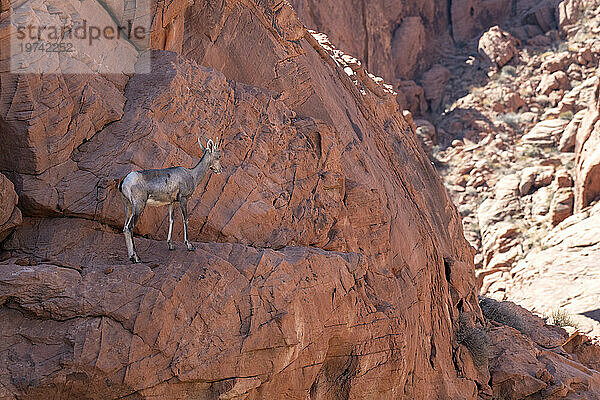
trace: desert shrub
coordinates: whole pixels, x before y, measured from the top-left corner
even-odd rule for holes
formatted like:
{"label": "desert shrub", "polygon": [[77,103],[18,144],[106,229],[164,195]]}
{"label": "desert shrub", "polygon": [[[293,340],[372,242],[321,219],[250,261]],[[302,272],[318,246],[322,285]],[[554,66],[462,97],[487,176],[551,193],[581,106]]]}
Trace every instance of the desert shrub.
{"label": "desert shrub", "polygon": [[481,233],[479,224],[474,222],[468,222],[463,221],[463,227],[465,231],[471,232],[475,234],[478,238],[481,238]]}
{"label": "desert shrub", "polygon": [[554,309],[551,314],[547,321],[553,325],[561,327],[565,327],[567,326],[577,328],[578,324],[573,320],[571,315],[567,312],[561,309]]}
{"label": "desert shrub", "polygon": [[498,120],[504,122],[510,126],[514,129],[520,128],[520,126],[522,122],[522,118],[521,114],[517,113],[510,112],[505,114],[498,116]]}
{"label": "desert shrub", "polygon": [[565,165],[565,167],[567,170],[571,170],[575,168],[575,164],[574,160],[572,160],[568,161]]}
{"label": "desert shrub", "polygon": [[488,320],[492,320],[497,322],[514,328],[522,332],[525,328],[525,324],[519,315],[514,312],[506,303],[497,301],[493,299],[485,297],[481,297],[479,303],[482,310],[483,314]]}
{"label": "desert shrub", "polygon": [[521,157],[526,158],[538,158],[542,155],[542,151],[540,148],[532,146],[526,146],[522,152],[520,154]]}
{"label": "desert shrub", "polygon": [[485,201],[488,199],[488,195],[487,194],[483,194],[483,195],[477,198],[476,203],[478,207]]}
{"label": "desert shrub", "polygon": [[501,73],[503,76],[507,76],[516,77],[517,75],[517,70],[514,66],[508,65],[504,65],[506,66],[502,67]]}
{"label": "desert shrub", "polygon": [[574,116],[572,111],[567,111],[560,114],[559,113],[559,118],[565,120],[569,120],[569,121],[573,119],[573,115]]}
{"label": "desert shrub", "polygon": [[459,317],[459,328],[456,334],[457,342],[464,345],[469,351],[476,366],[482,366],[486,364],[491,355],[489,336],[486,331],[481,328],[475,326],[471,326],[468,322],[468,318],[466,314],[462,313]]}
{"label": "desert shrub", "polygon": [[477,196],[478,194],[477,190],[471,186],[468,186],[465,190],[466,195],[473,196]]}
{"label": "desert shrub", "polygon": [[466,217],[470,216],[473,212],[473,210],[468,206],[462,206],[459,208],[459,212],[462,217]]}
{"label": "desert shrub", "polygon": [[551,102],[549,96],[545,95],[539,95],[534,98],[534,102],[542,106],[548,106]]}

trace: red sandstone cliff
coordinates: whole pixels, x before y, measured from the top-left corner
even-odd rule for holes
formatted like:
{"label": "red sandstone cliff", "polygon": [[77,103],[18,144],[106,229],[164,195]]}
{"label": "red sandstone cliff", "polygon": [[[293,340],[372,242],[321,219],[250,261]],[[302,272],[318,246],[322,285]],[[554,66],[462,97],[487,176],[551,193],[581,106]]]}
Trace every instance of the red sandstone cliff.
{"label": "red sandstone cliff", "polygon": [[[291,398],[377,398],[418,397],[475,398],[474,376],[463,376],[453,359],[457,344],[453,334],[460,309],[478,315],[471,251],[462,235],[460,221],[436,173],[390,93],[373,94],[362,81],[353,82],[305,30],[286,3],[229,1],[217,7],[211,2],[165,4],[157,13],[154,46],[180,52],[154,51],[152,74],[125,76],[2,75],[2,144],[5,149],[0,168],[15,182],[25,220],[4,244],[5,254],[0,270],[2,335],[1,386],[5,395],[31,399],[45,396],[111,398],[129,395],[165,398],[278,398],[285,395]],[[192,164],[201,155],[195,139],[199,135],[223,137],[223,174],[207,178],[190,204],[192,239],[203,243],[196,253],[165,251],[165,209],[147,209],[137,229],[143,266],[127,264],[120,228],[124,216],[115,182],[132,169]]]}
{"label": "red sandstone cliff", "polygon": [[[571,354],[592,354],[586,365],[595,365],[594,347],[585,341],[565,352],[560,345],[568,338],[563,330],[551,328],[522,310],[513,311],[529,323],[520,331],[499,322],[484,322],[477,297],[471,249],[463,236],[460,218],[417,138],[413,124],[402,116],[388,87],[375,81],[352,59],[333,51],[322,37],[309,34],[286,2],[233,0],[217,3],[210,1],[158,3],[153,26],[153,72],[146,75],[10,75],[5,68],[0,75],[1,171],[13,181],[20,206],[8,182],[3,185],[10,223],[1,230],[12,234],[3,242],[0,283],[0,397],[10,399],[68,398],[249,399],[473,399],[513,393],[512,397],[568,391],[598,393],[598,374],[575,362]],[[181,165],[190,166],[200,157],[196,136],[223,136],[223,174],[207,177],[190,203],[190,232],[199,250],[167,252],[165,209],[147,209],[136,231],[141,265],[128,264],[121,229],[123,210],[116,188],[117,180],[133,169]],[[476,347],[484,325],[492,328],[479,354]],[[119,58],[107,49],[107,60]]]}

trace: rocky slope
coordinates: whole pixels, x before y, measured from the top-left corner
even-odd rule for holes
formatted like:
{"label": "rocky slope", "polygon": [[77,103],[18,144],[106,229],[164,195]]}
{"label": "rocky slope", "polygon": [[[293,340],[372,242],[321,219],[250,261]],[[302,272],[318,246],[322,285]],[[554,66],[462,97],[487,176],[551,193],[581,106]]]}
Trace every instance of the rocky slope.
{"label": "rocky slope", "polygon": [[[392,89],[370,74],[358,60],[336,49],[323,35],[307,31],[286,2],[232,0],[217,4],[210,1],[156,3],[150,53],[137,64],[152,61],[152,73],[127,75],[91,74],[0,74],[1,170],[9,179],[2,184],[3,235],[0,278],[0,397],[8,399],[71,398],[266,399],[519,398],[596,398],[600,396],[599,347],[582,335],[570,336],[511,303],[479,303],[472,250],[464,237],[459,215],[421,146],[410,114],[401,113]],[[129,265],[121,232],[123,210],[116,188],[119,179],[132,169],[194,164],[200,155],[196,137],[223,137],[223,174],[207,177],[190,204],[190,233],[199,250],[189,254],[180,244],[174,252],[166,251],[166,209],[147,209],[136,229],[141,265]],[[36,8],[42,19],[73,11],[57,0]],[[134,55],[126,42],[104,53],[104,60],[118,61]],[[57,53],[56,73],[70,60]],[[10,26],[6,10],[1,17],[3,30]],[[88,72],[100,71],[102,66],[89,62]]]}
{"label": "rocky slope", "polygon": [[597,273],[600,256],[597,231],[597,201],[599,196],[598,119],[598,61],[600,46],[597,37],[600,11],[598,3],[593,1],[563,1],[557,9],[558,29],[541,36],[523,37],[523,27],[516,21],[509,21],[502,27],[492,28],[478,39],[457,50],[464,58],[462,64],[448,58],[445,65],[452,73],[444,100],[446,112],[432,117],[440,144],[452,144],[435,156],[440,160],[439,169],[463,217],[467,239],[480,251],[475,260],[483,287],[482,293],[500,299],[510,299],[546,317],[556,313],[572,314],[571,323],[584,332],[600,335],[600,320],[597,315],[600,278]]}
{"label": "rocky slope", "polygon": [[336,0],[290,0],[301,19],[308,27],[324,32],[339,46],[360,59],[368,69],[391,83],[398,92],[397,100],[402,108],[410,110],[414,115],[443,112],[440,107],[446,84],[450,77],[449,71],[437,63],[444,58],[455,59],[455,47],[478,37],[485,29],[508,20],[517,21],[522,37],[533,37],[555,29],[560,16],[571,9],[561,11],[558,0],[445,0],[441,1],[387,0],[370,1],[356,0],[341,3]]}

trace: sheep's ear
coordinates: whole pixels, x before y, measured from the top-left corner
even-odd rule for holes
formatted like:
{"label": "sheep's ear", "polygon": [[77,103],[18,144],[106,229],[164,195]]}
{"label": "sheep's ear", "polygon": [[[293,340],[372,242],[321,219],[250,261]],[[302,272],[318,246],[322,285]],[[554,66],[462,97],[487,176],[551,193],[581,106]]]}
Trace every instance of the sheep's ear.
{"label": "sheep's ear", "polygon": [[216,138],[215,149],[218,150],[220,146],[220,138],[218,137]]}
{"label": "sheep's ear", "polygon": [[207,146],[206,146],[211,152],[214,151],[214,141],[213,143],[212,139],[209,139],[207,143]]}
{"label": "sheep's ear", "polygon": [[207,150],[205,146],[204,146],[200,140],[200,138],[197,138],[199,146],[200,146],[203,151],[206,151]]}

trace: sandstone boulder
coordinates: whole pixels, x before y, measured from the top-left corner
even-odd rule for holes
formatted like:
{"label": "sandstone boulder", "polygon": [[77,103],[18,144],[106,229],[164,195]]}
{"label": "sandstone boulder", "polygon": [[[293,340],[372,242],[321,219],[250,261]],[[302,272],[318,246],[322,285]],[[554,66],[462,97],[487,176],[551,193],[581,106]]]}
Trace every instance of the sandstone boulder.
{"label": "sandstone boulder", "polygon": [[[571,352],[575,349],[575,345],[562,347],[563,343],[568,343],[570,339],[562,328],[547,325],[538,317],[511,302],[497,302],[491,299],[484,298],[481,303],[484,314],[494,325],[489,331],[489,342],[491,357],[489,361],[493,398],[520,399],[531,397],[543,399],[556,399],[576,397],[591,399],[600,394],[600,372],[590,369],[573,359],[574,355],[566,353],[565,349]],[[588,343],[588,354],[592,360],[599,360],[594,357],[593,344]]]}
{"label": "sandstone boulder", "polygon": [[569,120],[559,119],[551,119],[549,120],[545,120],[538,123],[527,133],[521,139],[523,143],[545,147],[552,147],[559,141],[565,129],[569,123]]}
{"label": "sandstone boulder", "polygon": [[573,58],[571,52],[559,52],[561,53],[551,55],[542,63],[541,68],[542,71],[548,74],[551,74],[558,71],[563,71],[567,70],[571,63]]}
{"label": "sandstone boulder", "polygon": [[480,54],[498,67],[501,67],[507,64],[513,57],[518,56],[518,51],[519,41],[513,37],[510,33],[501,30],[499,26],[494,26],[482,35],[479,41],[478,50]]}
{"label": "sandstone boulder", "polygon": [[560,29],[564,34],[567,26],[574,23],[578,17],[582,5],[580,0],[562,0],[558,5],[557,9],[558,25]]}
{"label": "sandstone boulder", "polygon": [[424,73],[420,83],[423,85],[425,99],[429,102],[430,108],[433,112],[438,112],[446,89],[446,85],[451,74],[448,69],[438,64],[437,64]]}
{"label": "sandstone boulder", "polygon": [[580,124],[584,117],[587,111],[583,110],[576,114],[566,127],[560,138],[560,141],[558,145],[558,150],[562,152],[572,152],[575,148],[577,132]]}
{"label": "sandstone boulder", "polygon": [[521,196],[529,194],[535,183],[538,172],[538,168],[534,167],[529,167],[522,170],[519,185],[519,192]]}
{"label": "sandstone boulder", "polygon": [[573,180],[571,174],[566,170],[558,170],[555,176],[555,181],[554,183],[557,188],[571,188],[573,185]]}
{"label": "sandstone boulder", "polygon": [[507,111],[512,112],[519,112],[527,109],[527,105],[524,99],[520,95],[519,93],[509,93],[506,97],[504,104]]}
{"label": "sandstone boulder", "polygon": [[561,89],[562,90],[566,90],[569,86],[569,79],[564,71],[557,71],[549,75],[544,75],[538,87],[537,88],[537,92],[543,95],[549,95],[552,91]]}
{"label": "sandstone boulder", "polygon": [[578,332],[573,334],[572,334],[567,343],[562,346],[567,351],[577,356],[578,361],[588,368],[598,371],[600,370],[600,344],[597,339],[586,336]]}
{"label": "sandstone boulder", "polygon": [[494,328],[490,333],[491,344],[494,353],[499,355],[490,362],[492,385],[495,398],[522,399],[533,396],[543,399],[554,399],[567,398],[567,393],[577,393],[581,390],[576,382],[584,382],[583,387],[591,389],[592,393],[598,391],[598,381],[599,377],[596,371],[586,369],[580,370],[573,368],[569,359],[556,353],[543,349],[538,346],[526,336],[509,327]]}
{"label": "sandstone boulder", "polygon": [[551,220],[553,225],[556,225],[563,221],[568,217],[571,216],[573,211],[574,197],[573,188],[559,188],[554,194],[550,207],[550,214]]}
{"label": "sandstone boulder", "polygon": [[401,109],[407,109],[416,116],[424,115],[427,111],[428,107],[424,94],[424,91],[422,87],[418,85],[413,81],[400,81],[397,87],[398,95],[397,100]]}
{"label": "sandstone boulder", "polygon": [[428,154],[432,151],[433,146],[437,139],[435,126],[430,122],[426,120],[418,119],[414,121],[416,129],[416,132],[425,150]]}

